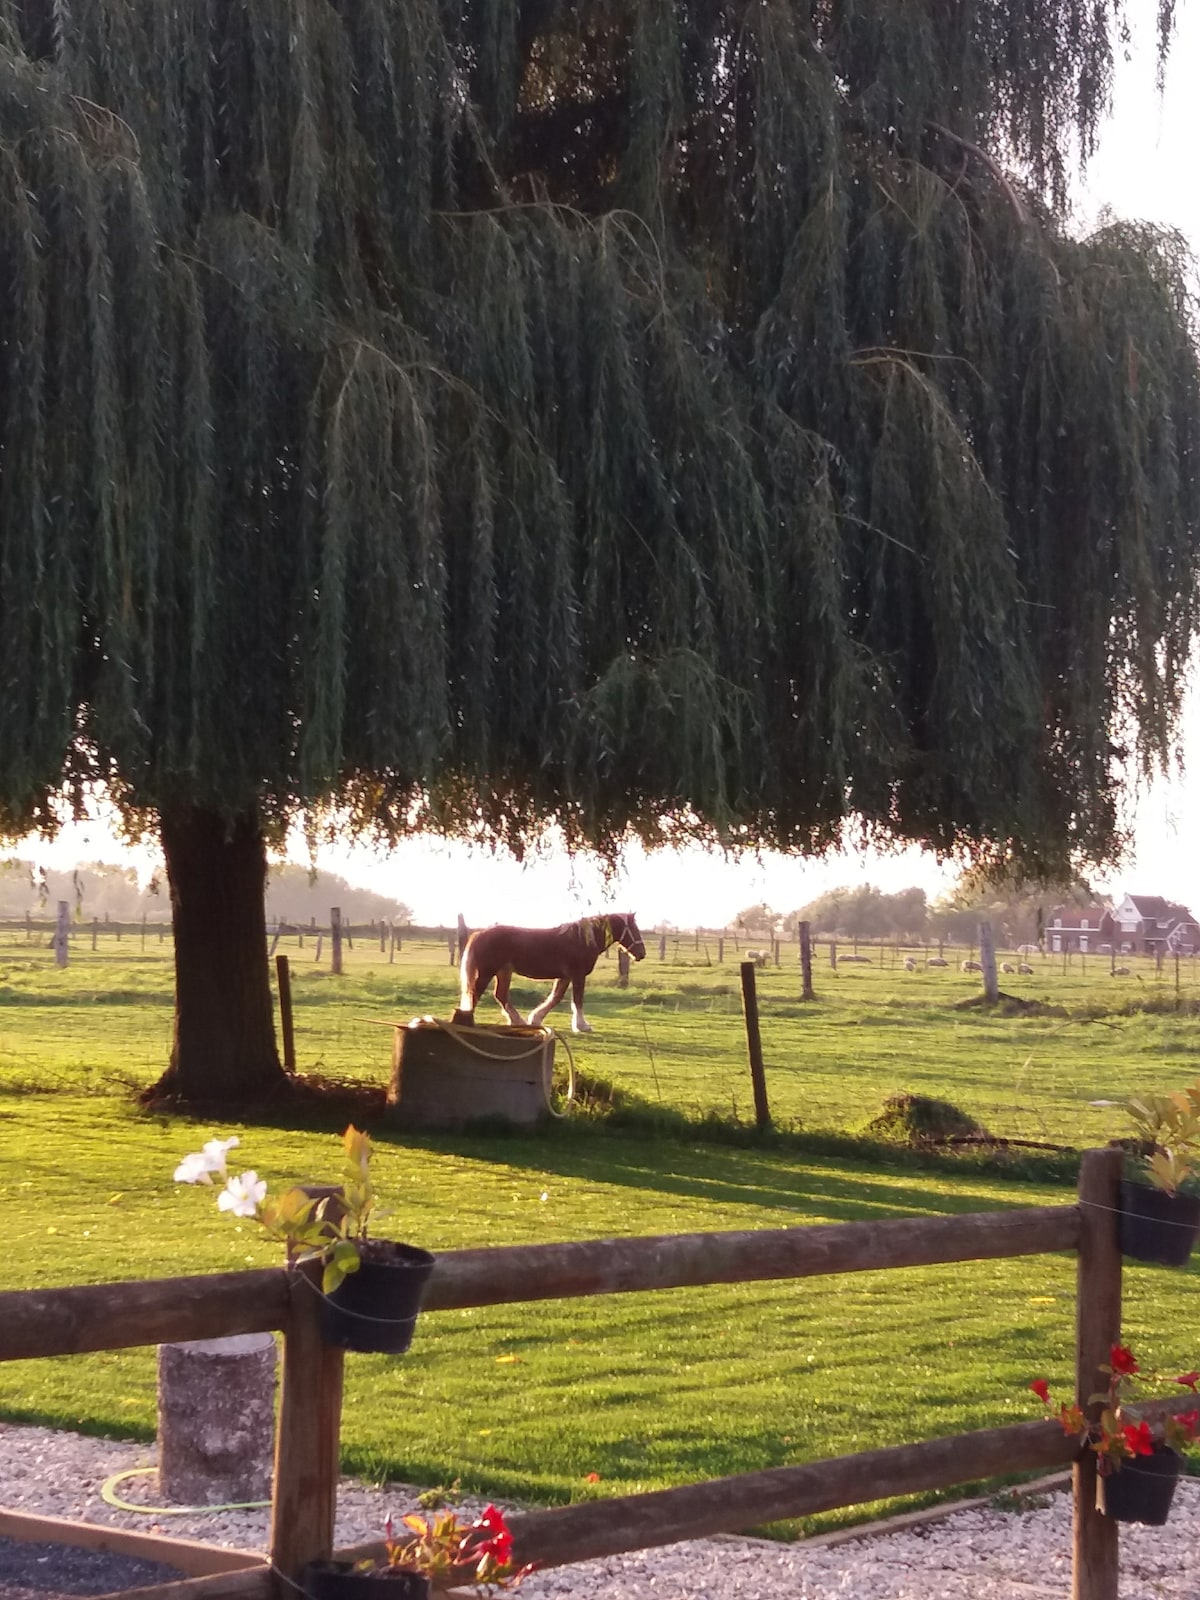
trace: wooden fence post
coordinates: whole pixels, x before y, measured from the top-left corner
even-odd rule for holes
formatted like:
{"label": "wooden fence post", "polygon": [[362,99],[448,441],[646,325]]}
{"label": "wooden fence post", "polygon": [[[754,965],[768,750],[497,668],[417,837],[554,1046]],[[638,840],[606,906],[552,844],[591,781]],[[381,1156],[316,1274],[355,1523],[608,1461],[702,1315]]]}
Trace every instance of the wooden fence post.
{"label": "wooden fence post", "polygon": [[[1082,1157],[1078,1188],[1080,1215],[1077,1279],[1076,1326],[1076,1401],[1094,1421],[1100,1410],[1099,1404],[1088,1406],[1088,1397],[1105,1387],[1106,1377],[1098,1369],[1109,1361],[1112,1346],[1120,1342],[1121,1318],[1121,1258],[1118,1239],[1119,1184],[1124,1153],[1117,1148],[1087,1150]],[[1073,1535],[1072,1600],[1118,1600],[1118,1525],[1096,1509],[1097,1454],[1087,1448],[1073,1467],[1074,1518]]]}
{"label": "wooden fence post", "polygon": [[770,1128],[770,1119],[761,1044],[755,982],[755,962],[745,961],[740,964],[741,982],[749,1060],[755,1108],[756,1123],[760,1131]]}
{"label": "wooden fence post", "polygon": [[802,982],[802,1000],[811,1001],[815,999],[813,987],[811,930],[809,921],[801,921],[798,925]]}
{"label": "wooden fence post", "polygon": [[290,1074],[295,1074],[296,1064],[289,959],[285,953],[275,957],[279,994],[284,1064],[285,1070]]}
{"label": "wooden fence post", "polygon": [[339,907],[332,907],[330,911],[331,927],[331,974],[341,976],[343,969],[341,912]]}
{"label": "wooden fence post", "polygon": [[989,1002],[996,1003],[999,995],[997,967],[991,922],[985,920],[979,924],[979,951],[985,997]]}
{"label": "wooden fence post", "polygon": [[617,957],[618,971],[617,986],[623,989],[628,988],[630,972],[630,957],[624,947],[618,947]]}
{"label": "wooden fence post", "polygon": [[323,933],[318,932],[314,956],[314,962],[319,963],[321,958],[323,939]]}
{"label": "wooden fence post", "polygon": [[829,959],[831,969],[836,971],[837,967],[837,944],[835,940],[830,940]]}
{"label": "wooden fence post", "polygon": [[97,948],[98,926],[98,918],[93,917],[92,922],[92,930],[91,947],[94,952]]}
{"label": "wooden fence post", "polygon": [[67,966],[69,955],[69,902],[61,899],[57,904],[57,920],[52,942],[55,954],[56,965],[61,968]]}
{"label": "wooden fence post", "polygon": [[284,1341],[270,1537],[270,1560],[286,1583],[295,1584],[306,1562],[330,1558],[334,1543],[344,1351],[324,1342],[319,1330],[321,1264],[311,1262],[295,1266],[290,1291],[290,1304]]}
{"label": "wooden fence post", "polygon": [[275,955],[280,938],[281,923],[277,921],[276,927],[268,953],[269,959]]}
{"label": "wooden fence post", "polygon": [[660,962],[665,962],[667,950],[667,936],[665,931],[660,934],[659,943],[659,958]]}
{"label": "wooden fence post", "polygon": [[388,947],[387,932],[387,926],[381,917],[379,924],[379,945],[381,953],[386,953]]}

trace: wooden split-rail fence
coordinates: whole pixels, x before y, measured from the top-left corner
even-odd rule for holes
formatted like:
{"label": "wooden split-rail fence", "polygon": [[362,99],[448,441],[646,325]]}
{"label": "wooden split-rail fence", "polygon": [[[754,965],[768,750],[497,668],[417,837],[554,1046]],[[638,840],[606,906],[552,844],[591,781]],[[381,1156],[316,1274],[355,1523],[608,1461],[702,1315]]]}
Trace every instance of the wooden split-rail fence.
{"label": "wooden split-rail fence", "polygon": [[[1121,1264],[1116,1227],[1121,1151],[1109,1148],[1084,1154],[1076,1203],[997,1212],[759,1230],[450,1251],[438,1255],[421,1314],[507,1303],[991,1260],[1067,1251],[1077,1252],[1076,1394],[1081,1405],[1104,1384],[1099,1369],[1121,1334]],[[333,1553],[344,1354],[322,1343],[318,1326],[319,1293],[310,1267],[0,1293],[0,1360],[27,1359],[274,1330],[284,1336],[268,1563],[133,1593],[153,1600],[290,1600],[304,1564]],[[1074,1467],[1073,1600],[1117,1600],[1118,1528],[1095,1507],[1095,1456],[1052,1422],[1040,1419],[794,1466],[778,1467],[676,1488],[570,1505],[511,1517],[517,1560],[550,1567],[992,1477]],[[1146,1414],[1185,1409],[1189,1397],[1146,1407]],[[359,1557],[382,1547],[360,1546],[347,1553]]]}

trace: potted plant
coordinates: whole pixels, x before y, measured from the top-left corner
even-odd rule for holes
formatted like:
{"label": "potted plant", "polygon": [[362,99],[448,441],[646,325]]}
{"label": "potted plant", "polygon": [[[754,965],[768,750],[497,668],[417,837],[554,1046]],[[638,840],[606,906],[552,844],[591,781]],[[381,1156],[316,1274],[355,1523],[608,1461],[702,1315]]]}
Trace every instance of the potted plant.
{"label": "potted plant", "polygon": [[[1109,1375],[1106,1388],[1089,1397],[1089,1404],[1101,1403],[1099,1418],[1091,1421],[1077,1404],[1062,1402],[1056,1414],[1066,1434],[1075,1435],[1098,1456],[1100,1509],[1115,1520],[1160,1525],[1166,1522],[1181,1467],[1183,1450],[1196,1439],[1200,1418],[1200,1408],[1165,1417],[1160,1438],[1156,1438],[1149,1423],[1129,1411],[1144,1380],[1132,1351],[1127,1346],[1113,1345],[1109,1362],[1100,1369]],[[1039,1379],[1029,1385],[1046,1406],[1053,1407],[1047,1380]],[[1196,1393],[1200,1372],[1190,1371],[1172,1380]]]}
{"label": "potted plant", "polygon": [[1164,1095],[1148,1094],[1124,1102],[1137,1134],[1137,1148],[1129,1154],[1136,1175],[1121,1180],[1119,1234],[1122,1253],[1138,1261],[1175,1266],[1187,1265],[1200,1228],[1200,1194],[1189,1191],[1200,1168],[1200,1081],[1187,1088]]}
{"label": "potted plant", "polygon": [[216,1179],[225,1181],[216,1203],[219,1210],[257,1221],[267,1234],[288,1246],[289,1262],[316,1259],[322,1263],[321,1333],[329,1343],[359,1351],[401,1353],[411,1345],[417,1312],[434,1259],[429,1252],[407,1244],[368,1237],[368,1221],[376,1203],[370,1172],[371,1142],[367,1135],[350,1125],[343,1134],[344,1162],[340,1184],[333,1186],[293,1185],[274,1199],[268,1198],[267,1185],[252,1169],[235,1176],[227,1174],[227,1153],[241,1142],[237,1137],[209,1140],[200,1151],[188,1154],[175,1170],[175,1181],[212,1185]]}
{"label": "potted plant", "polygon": [[397,1537],[391,1517],[385,1525],[384,1558],[354,1562],[323,1561],[310,1563],[301,1575],[300,1588],[309,1600],[370,1600],[386,1584],[385,1600],[427,1600],[435,1582],[441,1588],[468,1583],[482,1593],[515,1589],[532,1568],[528,1566],[514,1570],[512,1562],[512,1537],[502,1512],[490,1503],[474,1521],[464,1522],[452,1509],[424,1515],[414,1513],[403,1518],[404,1533]]}

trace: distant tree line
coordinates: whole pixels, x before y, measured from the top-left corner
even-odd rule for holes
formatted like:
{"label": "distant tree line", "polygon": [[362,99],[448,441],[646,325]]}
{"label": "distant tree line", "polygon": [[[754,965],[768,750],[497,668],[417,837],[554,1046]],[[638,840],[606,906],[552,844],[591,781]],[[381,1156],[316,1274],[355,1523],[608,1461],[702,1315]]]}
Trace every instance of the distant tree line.
{"label": "distant tree line", "polygon": [[[84,863],[65,871],[43,870],[30,860],[15,858],[0,862],[0,919],[54,916],[58,901],[69,901],[74,917],[122,922],[170,921],[171,908],[166,878],[155,877],[140,886],[136,870],[102,863]],[[330,906],[339,905],[345,924],[358,925],[380,921],[409,924],[413,915],[405,903],[349,884],[342,877],[326,873],[314,874],[302,866],[284,863],[270,866],[266,898],[267,922],[281,921],[308,925],[315,916],[318,926],[328,926]]]}
{"label": "distant tree line", "polygon": [[328,924],[330,906],[339,905],[343,922],[356,925],[378,921],[408,925],[412,920],[412,909],[403,902],[348,884],[343,878],[326,873],[313,874],[305,867],[288,863],[269,865],[266,895],[266,915],[269,924],[280,920],[306,925],[315,917],[319,927]]}
{"label": "distant tree line", "polygon": [[1069,903],[1092,904],[1096,896],[1084,880],[1040,884],[1021,879],[998,879],[985,873],[967,871],[948,894],[929,902],[924,890],[915,886],[889,894],[870,884],[830,889],[797,910],[781,914],[763,902],[747,908],[734,917],[734,925],[750,933],[763,931],[794,936],[799,922],[807,920],[813,935],[868,941],[899,939],[925,942],[938,940],[965,945],[977,943],[980,921],[988,920],[1000,945],[1011,948],[1023,943],[1039,944],[1050,909]]}

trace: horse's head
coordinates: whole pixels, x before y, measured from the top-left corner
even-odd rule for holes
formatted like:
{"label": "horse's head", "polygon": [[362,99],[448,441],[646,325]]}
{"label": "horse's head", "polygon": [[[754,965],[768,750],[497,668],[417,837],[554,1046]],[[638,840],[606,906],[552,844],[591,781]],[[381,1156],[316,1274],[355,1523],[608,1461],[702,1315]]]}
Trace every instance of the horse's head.
{"label": "horse's head", "polygon": [[645,955],[645,944],[638,928],[634,913],[612,914],[611,923],[613,941],[627,950],[634,960],[641,961]]}

